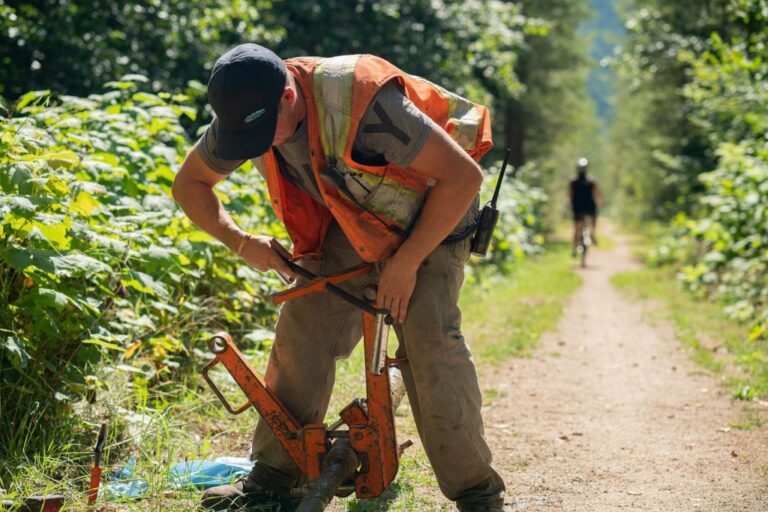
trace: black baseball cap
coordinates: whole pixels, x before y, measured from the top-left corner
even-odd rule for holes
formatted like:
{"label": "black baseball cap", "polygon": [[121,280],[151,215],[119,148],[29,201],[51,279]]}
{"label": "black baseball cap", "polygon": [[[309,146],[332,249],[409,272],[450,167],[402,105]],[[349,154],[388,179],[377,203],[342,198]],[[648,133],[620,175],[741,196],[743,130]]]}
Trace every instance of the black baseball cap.
{"label": "black baseball cap", "polygon": [[287,71],[283,61],[274,53],[268,49],[256,44],[249,43],[240,45],[228,51],[215,62],[208,85],[208,98],[218,120],[218,129],[216,135],[216,150],[220,158],[228,160],[244,160],[263,155],[271,146],[275,135],[279,104],[286,83]]}

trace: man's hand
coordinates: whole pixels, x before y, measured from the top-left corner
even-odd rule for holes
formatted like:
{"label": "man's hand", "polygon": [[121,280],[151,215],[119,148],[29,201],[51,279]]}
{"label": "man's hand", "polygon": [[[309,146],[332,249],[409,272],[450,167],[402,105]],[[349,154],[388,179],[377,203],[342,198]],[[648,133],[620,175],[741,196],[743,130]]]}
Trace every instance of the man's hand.
{"label": "man's hand", "polygon": [[236,226],[213,191],[213,187],[227,177],[207,167],[194,147],[188,154],[175,178],[172,189],[174,198],[192,222],[236,252],[250,265],[262,271],[275,270],[287,278],[295,278],[295,275],[280,255],[284,256],[286,260],[290,257],[289,252],[271,237],[249,235]]}
{"label": "man's hand", "polygon": [[435,126],[421,150],[412,161],[409,168],[434,179],[435,183],[431,189],[422,208],[419,219],[408,237],[384,267],[379,280],[377,301],[380,307],[387,308],[398,323],[402,323],[406,320],[408,306],[416,283],[417,272],[420,264],[442,241],[463,218],[478,192],[482,182],[482,174],[478,165],[444,130]]}
{"label": "man's hand", "polygon": [[415,265],[396,255],[386,263],[379,277],[377,302],[379,306],[389,310],[396,323],[403,324],[406,319],[409,302],[416,283],[418,264]]}
{"label": "man's hand", "polygon": [[295,274],[284,261],[290,259],[290,253],[277,241],[273,238],[266,236],[249,236],[249,239],[245,240],[241,253],[241,257],[251,266],[261,271],[274,270],[290,278],[295,278]]}

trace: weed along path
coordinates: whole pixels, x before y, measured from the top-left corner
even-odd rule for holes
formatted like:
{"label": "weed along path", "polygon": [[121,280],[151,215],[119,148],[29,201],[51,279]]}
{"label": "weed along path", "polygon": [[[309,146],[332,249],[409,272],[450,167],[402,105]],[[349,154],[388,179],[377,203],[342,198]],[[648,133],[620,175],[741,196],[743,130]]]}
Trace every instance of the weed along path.
{"label": "weed along path", "polygon": [[692,511],[745,512],[768,511],[768,433],[764,427],[744,430],[730,427],[743,421],[743,404],[732,401],[718,379],[694,364],[670,328],[650,324],[643,313],[647,305],[629,300],[609,283],[611,275],[636,268],[628,246],[622,239],[614,248],[593,251],[588,268],[579,271],[584,285],[570,298],[556,331],[544,335],[532,358],[515,358],[483,376],[489,403],[485,413],[487,433],[498,465],[508,485],[508,510],[545,511]]}

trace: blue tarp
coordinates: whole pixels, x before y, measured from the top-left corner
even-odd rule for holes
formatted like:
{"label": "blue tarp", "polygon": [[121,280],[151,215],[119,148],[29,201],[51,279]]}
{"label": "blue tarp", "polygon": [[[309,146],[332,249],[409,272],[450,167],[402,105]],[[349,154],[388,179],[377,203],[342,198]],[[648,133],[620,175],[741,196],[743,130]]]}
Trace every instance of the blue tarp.
{"label": "blue tarp", "polygon": [[[211,461],[190,461],[174,464],[169,471],[169,487],[179,489],[191,490],[208,488],[229,483],[241,476],[247,474],[253,466],[253,462],[247,458],[221,457]],[[131,456],[126,464],[107,478],[99,491],[108,499],[129,498],[142,498],[148,489],[147,482],[134,477],[136,462],[135,457]]]}
{"label": "blue tarp", "polygon": [[171,467],[169,478],[177,488],[191,488],[204,489],[229,483],[238,477],[249,473],[254,463],[246,458],[221,457],[212,461],[193,461],[178,463]]}

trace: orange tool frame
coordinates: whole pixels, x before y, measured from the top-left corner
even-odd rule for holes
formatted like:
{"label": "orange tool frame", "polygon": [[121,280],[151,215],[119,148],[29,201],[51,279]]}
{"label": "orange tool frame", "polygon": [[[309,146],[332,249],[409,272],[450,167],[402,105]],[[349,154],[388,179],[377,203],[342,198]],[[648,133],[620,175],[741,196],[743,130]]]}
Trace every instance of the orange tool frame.
{"label": "orange tool frame", "polygon": [[[272,430],[311,485],[320,477],[324,458],[331,448],[334,439],[347,438],[351,447],[356,453],[360,463],[353,477],[355,494],[359,498],[370,498],[382,495],[397,474],[400,452],[411,443],[406,443],[401,447],[397,445],[388,367],[403,361],[386,357],[388,325],[392,322],[387,310],[377,308],[363,300],[340,289],[334,285],[367,273],[373,268],[371,264],[363,264],[328,277],[318,277],[299,266],[289,262],[292,270],[310,280],[306,283],[273,295],[271,300],[277,304],[312,293],[329,291],[352,303],[363,310],[364,343],[367,399],[355,399],[340,412],[340,420],[330,427],[323,424],[299,425],[292,415],[266,386],[263,379],[248,362],[227,333],[218,333],[209,340],[209,347],[216,357],[203,368],[203,376],[230,413],[239,414],[253,406]],[[208,376],[210,369],[221,362],[249,400],[235,410]]]}

